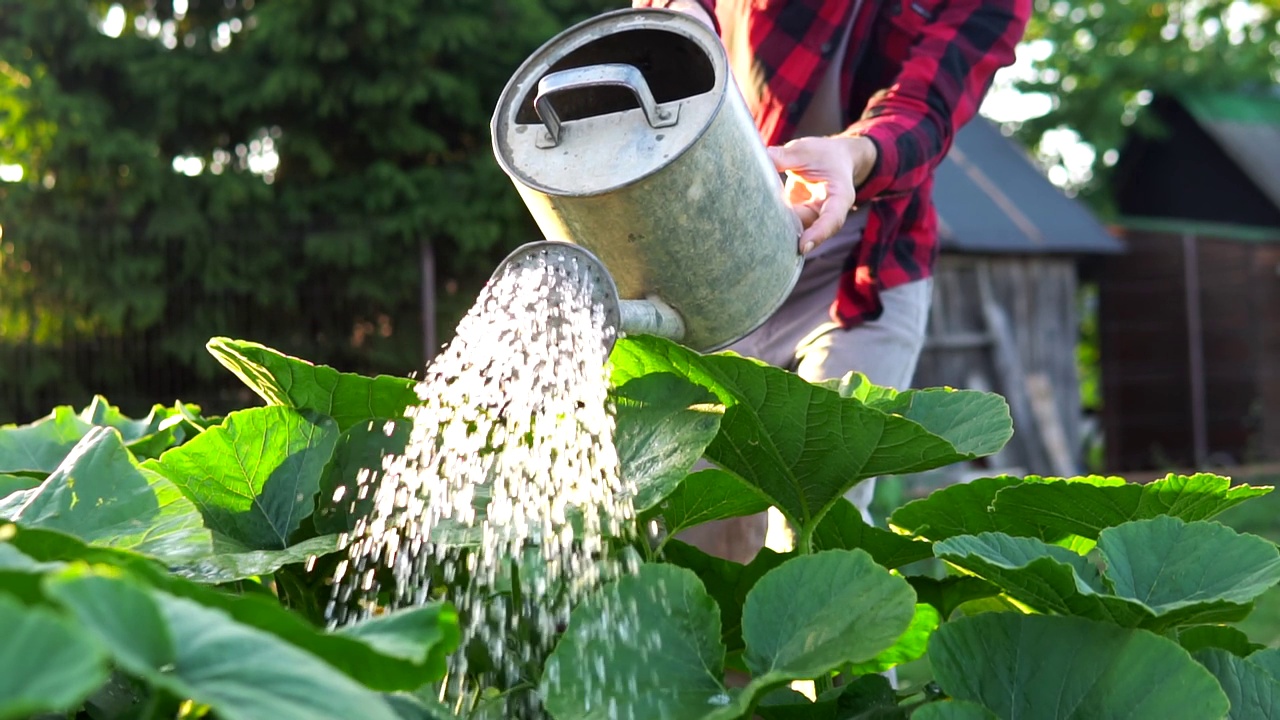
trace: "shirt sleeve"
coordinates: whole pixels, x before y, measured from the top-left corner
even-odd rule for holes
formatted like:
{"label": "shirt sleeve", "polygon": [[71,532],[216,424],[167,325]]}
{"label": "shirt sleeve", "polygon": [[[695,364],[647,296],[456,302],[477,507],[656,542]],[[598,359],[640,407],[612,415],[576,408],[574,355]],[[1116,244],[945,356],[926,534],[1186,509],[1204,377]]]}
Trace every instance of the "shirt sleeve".
{"label": "shirt sleeve", "polygon": [[716,13],[716,0],[632,0],[632,8],[662,8],[680,11],[691,6],[700,6],[710,18],[715,32],[719,35],[721,31]]}
{"label": "shirt sleeve", "polygon": [[975,115],[997,70],[1013,62],[1015,45],[1021,40],[1031,12],[1031,0],[956,0],[939,4],[937,16],[924,22],[893,85],[873,96],[861,119],[849,127],[845,134],[866,136],[876,144],[879,155],[870,175],[858,189],[860,199],[907,192],[922,184],[950,149],[955,133]]}

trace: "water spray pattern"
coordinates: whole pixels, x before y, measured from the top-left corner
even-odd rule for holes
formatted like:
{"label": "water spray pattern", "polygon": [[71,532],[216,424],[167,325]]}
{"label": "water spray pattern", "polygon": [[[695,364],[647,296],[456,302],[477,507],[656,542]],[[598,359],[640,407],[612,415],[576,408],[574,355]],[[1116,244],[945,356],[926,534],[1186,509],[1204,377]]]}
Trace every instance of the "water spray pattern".
{"label": "water spray pattern", "polygon": [[[486,647],[495,670],[507,684],[520,680],[522,668],[548,654],[574,603],[590,591],[628,571],[631,564],[611,555],[605,541],[634,527],[633,491],[623,485],[613,439],[614,419],[608,395],[607,356],[615,329],[606,322],[602,307],[591,299],[594,279],[571,258],[558,257],[552,255],[509,269],[491,281],[457,330],[456,337],[431,366],[417,389],[421,404],[406,413],[414,425],[404,455],[385,458],[381,472],[364,471],[354,497],[334,497],[336,502],[356,503],[372,495],[374,510],[358,522],[349,538],[348,557],[337,569],[329,615],[333,624],[344,624],[378,612],[378,593],[386,589],[383,604],[391,608],[421,604],[433,598],[432,575],[461,590],[446,597],[457,605],[463,625],[463,645],[474,640]],[[462,682],[468,663],[461,651],[452,658],[445,697],[455,701],[469,691]],[[512,600],[513,580],[519,591],[519,602]],[[513,559],[519,559],[517,574],[513,579]]]}

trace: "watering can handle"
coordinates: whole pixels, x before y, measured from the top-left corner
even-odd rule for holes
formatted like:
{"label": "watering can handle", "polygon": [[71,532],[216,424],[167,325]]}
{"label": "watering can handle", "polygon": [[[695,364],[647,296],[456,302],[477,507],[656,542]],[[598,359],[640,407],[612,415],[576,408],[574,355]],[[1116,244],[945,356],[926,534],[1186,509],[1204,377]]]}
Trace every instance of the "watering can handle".
{"label": "watering can handle", "polygon": [[674,126],[678,118],[675,112],[657,104],[641,72],[634,66],[617,63],[607,63],[553,72],[541,78],[538,85],[538,93],[534,101],[535,110],[545,126],[550,137],[551,146],[558,145],[563,123],[551,103],[550,96],[556,93],[573,90],[607,86],[625,87],[633,93],[645,115],[649,125],[655,128]]}

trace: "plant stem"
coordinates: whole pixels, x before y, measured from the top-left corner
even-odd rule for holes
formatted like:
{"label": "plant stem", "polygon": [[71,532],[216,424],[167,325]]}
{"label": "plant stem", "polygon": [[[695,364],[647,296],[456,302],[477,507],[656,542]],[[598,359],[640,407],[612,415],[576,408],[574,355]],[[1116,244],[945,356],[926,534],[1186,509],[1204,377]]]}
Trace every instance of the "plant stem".
{"label": "plant stem", "polygon": [[828,673],[823,673],[814,679],[815,689],[815,696],[820,697],[834,688],[831,675]]}

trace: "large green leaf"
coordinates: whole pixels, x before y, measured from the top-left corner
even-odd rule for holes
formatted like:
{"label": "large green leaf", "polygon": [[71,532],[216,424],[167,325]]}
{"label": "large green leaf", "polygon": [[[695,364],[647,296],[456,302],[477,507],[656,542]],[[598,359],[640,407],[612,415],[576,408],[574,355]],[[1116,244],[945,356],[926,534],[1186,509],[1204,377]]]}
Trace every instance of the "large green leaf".
{"label": "large green leaf", "polygon": [[1104,529],[1130,521],[1165,516],[1176,517],[1188,522],[1207,519],[1244,501],[1271,492],[1271,487],[1231,486],[1228,478],[1209,474],[1186,476],[1170,474],[1165,478],[1146,484],[1116,482],[1114,478],[1082,478],[1041,480],[1002,490],[994,500],[994,509],[997,514],[1012,516],[1056,531],[1094,538]]}
{"label": "large green leaf", "polygon": [[920,471],[997,451],[1011,435],[1007,406],[999,396],[965,391],[907,392],[895,397],[894,413],[874,408],[854,398],[843,398],[834,390],[810,384],[794,374],[731,354],[704,356],[660,338],[644,336],[619,340],[611,356],[616,384],[654,372],[673,372],[712,391],[726,408],[719,433],[706,450],[706,456],[720,466],[734,472],[764,492],[805,536],[830,505],[862,479],[884,474]]}
{"label": "large green leaf", "polygon": [[434,659],[454,651],[459,639],[456,613],[446,604],[434,604],[399,612],[414,614],[415,618],[396,620],[398,627],[422,627],[429,621],[434,621],[438,629],[404,640],[423,645],[426,661],[383,653],[357,631],[343,634],[325,632],[309,623],[299,614],[285,609],[275,598],[256,594],[233,595],[205,587],[169,574],[164,567],[147,557],[126,551],[88,546],[75,538],[55,532],[7,526],[0,527],[0,577],[4,577],[5,563],[39,573],[59,570],[65,563],[82,562],[121,568],[150,585],[178,597],[186,598],[226,613],[238,623],[272,634],[318,657],[369,688],[389,692],[415,689],[440,678],[439,665]]}
{"label": "large green leaf", "polygon": [[[372,421],[356,424],[344,431],[336,443],[331,462],[326,466],[320,484],[315,515],[313,521],[317,531],[324,533],[343,533],[352,531],[358,519],[372,514],[378,480],[383,474],[383,457],[402,455],[407,445],[412,424],[406,419],[391,421]],[[359,497],[362,489],[366,492],[364,498]]]}
{"label": "large green leaf", "polygon": [[1265,667],[1221,649],[1212,648],[1194,652],[1195,659],[1205,666],[1218,680],[1230,703],[1229,720],[1280,720],[1280,681]]}
{"label": "large green leaf", "polygon": [[106,655],[101,647],[88,636],[84,629],[43,608],[25,606],[0,591],[0,626],[3,630],[3,640],[0,644],[0,720],[22,720],[46,712],[64,713],[75,708],[107,679],[109,673]]}
{"label": "large green leaf", "polygon": [[358,640],[385,656],[401,660],[409,664],[414,671],[420,671],[422,677],[435,679],[443,676],[446,670],[446,658],[455,648],[459,639],[454,612],[448,605],[434,604],[387,613],[338,629],[338,635]]}
{"label": "large green leaf", "polygon": [[710,521],[753,515],[768,510],[769,502],[756,489],[731,473],[713,468],[690,474],[663,500],[649,514],[662,516],[668,537],[673,537],[684,530]]}
{"label": "large green leaf", "polygon": [[40,484],[40,480],[36,478],[28,476],[24,476],[0,474],[0,500],[16,492],[29,489],[35,487]]}
{"label": "large green leaf", "polygon": [[1179,629],[1176,638],[1182,647],[1192,653],[1207,648],[1215,648],[1225,650],[1241,657],[1248,657],[1265,646],[1251,642],[1245,633],[1234,627],[1223,625],[1204,625]]}
{"label": "large green leaf", "polygon": [[1200,521],[1187,523],[1173,517],[1163,516],[1128,523],[1102,531],[1097,547],[1107,568],[1106,577],[1115,594],[1140,600],[1158,612],[1165,613],[1205,604],[1227,603],[1245,607],[1257,597],[1280,581],[1280,552],[1274,544],[1259,537],[1238,533],[1220,524]]}
{"label": "large green leaf", "polygon": [[91,571],[80,565],[48,577],[43,581],[46,595],[65,608],[107,648],[115,663],[128,672],[142,677],[171,665],[176,659],[173,637],[149,590],[117,569],[101,566]]}
{"label": "large green leaf", "polygon": [[286,355],[256,343],[217,337],[206,343],[209,352],[269,404],[314,411],[334,419],[340,432],[367,420],[400,418],[404,416],[406,408],[419,402],[411,379],[380,375],[372,378],[338,371],[331,368]]}
{"label": "large green leaf", "polygon": [[878,564],[889,569],[895,569],[911,563],[933,557],[932,543],[904,536],[868,525],[857,508],[845,498],[835,503],[817,526],[812,539],[812,550],[845,549],[862,549],[869,553]]}
{"label": "large green leaf", "polygon": [[843,671],[853,675],[865,675],[880,673],[923,657],[927,649],[928,639],[940,624],[939,612],[932,605],[920,603],[915,606],[915,613],[906,631],[890,646],[871,659],[846,666]]}
{"label": "large green leaf", "polygon": [[80,419],[94,426],[115,428],[121,435],[126,445],[135,456],[141,458],[156,458],[170,447],[183,441],[187,435],[188,423],[180,402],[171,409],[155,404],[145,418],[133,419],[126,416],[117,407],[111,405],[103,396],[96,396],[79,414]]}
{"label": "large green leaf", "polygon": [[91,543],[136,550],[176,564],[208,555],[212,550],[212,539],[195,505],[168,479],[139,464],[124,446],[119,432],[112,428],[93,427],[42,484],[28,491],[20,505],[6,507],[3,517],[28,527],[55,530],[71,534]]}
{"label": "large green leaf", "polygon": [[173,635],[177,655],[171,672],[159,667],[147,679],[181,696],[211,707],[218,716],[234,720],[254,720],[262,718],[307,720],[365,718],[372,720],[391,720],[396,717],[380,696],[341,673],[318,658],[266,632],[237,623],[227,614],[184,599],[156,592],[155,600]]}
{"label": "large green leaf", "polygon": [[279,550],[253,550],[236,548],[233,543],[215,542],[213,552],[197,559],[172,566],[171,571],[180,577],[207,584],[220,584],[253,577],[267,575],[287,565],[306,563],[313,557],[319,557],[338,551],[340,547],[338,535],[331,534],[311,538]]}
{"label": "large green leaf", "polygon": [[749,592],[743,610],[743,634],[746,646],[745,662],[753,675],[753,683],[769,684],[771,677],[781,681],[814,677],[844,665],[867,661],[894,645],[910,625],[914,615],[915,593],[904,579],[875,564],[870,555],[862,551],[833,550],[797,557],[766,573]]}
{"label": "large green leaf", "polygon": [[1189,624],[1235,621],[1250,610],[1250,601],[1280,580],[1280,562],[1275,548],[1263,540],[1239,535],[1216,523],[1188,523],[1166,517],[1130,523],[1104,531],[1098,545],[1107,568],[1103,575],[1086,558],[1031,538],[1018,538],[998,533],[955,537],[935,544],[936,555],[999,586],[1010,596],[1037,610],[1109,621],[1124,626],[1160,629]]}
{"label": "large green leaf", "polygon": [[50,415],[27,425],[17,426],[12,425],[0,426],[0,473],[32,473],[42,475],[52,473],[72,449],[91,428],[90,424],[81,420],[70,406],[59,406]]}
{"label": "large green leaf", "polygon": [[333,419],[284,407],[266,407],[234,412],[220,426],[207,430],[185,444],[144,465],[165,475],[196,502],[208,526],[233,541],[252,549],[282,549],[288,547],[290,536],[313,511],[322,473],[331,456],[339,433]]}
{"label": "large green leaf", "polygon": [[1042,527],[1013,516],[994,513],[991,508],[997,494],[1023,484],[1023,480],[1007,476],[977,479],[967,483],[953,485],[931,493],[928,497],[913,501],[897,509],[890,517],[891,524],[934,541],[944,540],[959,535],[969,535],[987,532],[1001,532],[1009,535],[1035,537],[1051,542],[1063,537],[1067,533],[1059,531],[1047,531]]}
{"label": "large green leaf", "polygon": [[651,508],[675,489],[717,434],[724,408],[708,390],[671,373],[654,373],[631,379],[613,390],[616,406],[616,428],[615,439],[623,479],[636,487],[635,508],[638,513]]}
{"label": "large green leaf", "polygon": [[698,720],[711,717],[738,718],[744,708],[729,705],[734,701],[722,684],[724,649],[720,642],[719,610],[691,571],[666,565],[644,565],[635,576],[625,577],[575,608],[567,630],[545,665],[540,687],[545,706],[557,720],[581,720],[610,717],[659,718],[666,720]]}
{"label": "large green leaf", "polygon": [[1168,720],[1172,718],[1222,718],[1228,711],[1228,701],[1214,677],[1175,642],[1143,630],[1127,629],[1079,618],[1001,613],[987,613],[944,623],[931,637],[928,654],[936,680],[949,697],[983,704],[1000,719],[1031,718],[1038,720]]}
{"label": "large green leaf", "polygon": [[707,554],[694,546],[673,540],[664,545],[664,558],[667,562],[694,571],[719,608],[722,642],[730,653],[744,648],[742,633],[742,611],[747,595],[764,574],[784,563],[790,556],[777,553],[767,548],[762,548],[749,564],[744,565]]}

